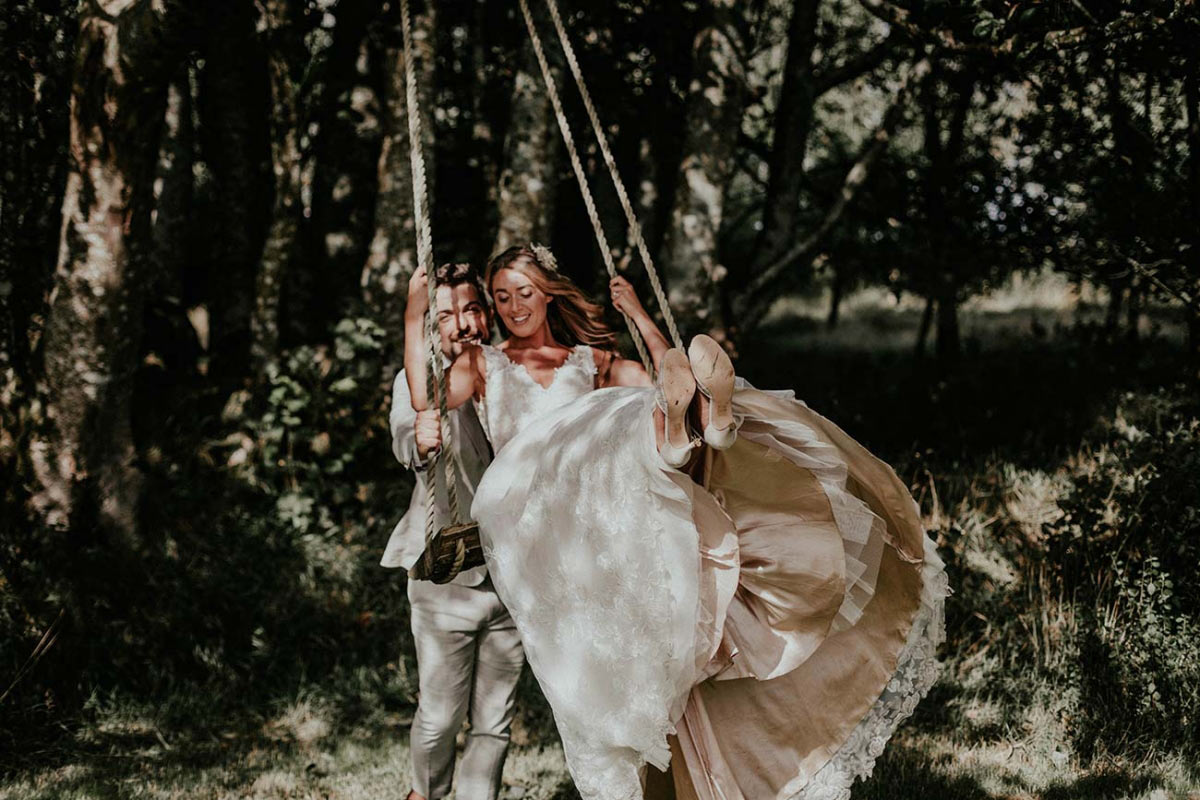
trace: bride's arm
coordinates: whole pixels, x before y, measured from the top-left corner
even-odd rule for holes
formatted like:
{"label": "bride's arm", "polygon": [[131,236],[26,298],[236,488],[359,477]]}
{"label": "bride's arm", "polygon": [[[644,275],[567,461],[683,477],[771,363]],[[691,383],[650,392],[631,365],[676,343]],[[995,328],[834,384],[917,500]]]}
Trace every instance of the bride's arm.
{"label": "bride's arm", "polygon": [[[644,341],[652,362],[657,370],[663,356],[671,345],[659,329],[652,318],[642,305],[631,285],[626,279],[618,275],[610,279],[610,292],[614,307],[629,317],[635,324]],[[615,383],[610,379],[610,385],[642,385],[635,383]],[[615,370],[620,361],[613,364]],[[640,371],[645,375],[645,370],[639,367]]]}
{"label": "bride's arm", "polygon": [[606,357],[613,358],[602,386],[649,386],[653,384],[643,365],[637,361],[620,358],[614,353],[606,353]]}
{"label": "bride's arm", "polygon": [[[422,411],[428,408],[427,368],[429,355],[429,348],[425,334],[425,313],[428,307],[428,298],[425,271],[419,268],[410,279],[405,317],[404,362],[413,410]],[[474,396],[484,374],[484,368],[481,347],[472,346],[459,355],[447,370],[447,408],[456,408],[464,404]]]}

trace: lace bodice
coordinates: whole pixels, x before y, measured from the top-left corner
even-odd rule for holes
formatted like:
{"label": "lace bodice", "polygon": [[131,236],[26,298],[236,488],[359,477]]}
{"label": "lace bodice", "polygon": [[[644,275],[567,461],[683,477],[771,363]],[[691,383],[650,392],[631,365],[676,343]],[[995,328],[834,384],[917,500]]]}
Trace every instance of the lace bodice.
{"label": "lace bodice", "polygon": [[486,395],[481,416],[494,451],[498,453],[529,421],[540,418],[570,401],[592,391],[597,370],[591,348],[586,345],[576,345],[566,360],[555,371],[553,380],[548,387],[543,387],[533,378],[525,367],[509,358],[504,352],[490,345],[484,345],[482,349],[485,356],[487,376]]}

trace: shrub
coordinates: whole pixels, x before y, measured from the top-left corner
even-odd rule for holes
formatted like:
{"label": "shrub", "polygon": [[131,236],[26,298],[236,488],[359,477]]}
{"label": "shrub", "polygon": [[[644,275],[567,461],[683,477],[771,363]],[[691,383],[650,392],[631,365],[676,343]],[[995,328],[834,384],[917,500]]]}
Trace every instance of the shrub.
{"label": "shrub", "polygon": [[1081,701],[1072,721],[1081,753],[1150,748],[1159,743],[1194,746],[1200,743],[1200,588],[1194,578],[1200,556],[1200,425],[1193,399],[1183,389],[1125,396],[1097,446],[1074,460],[1072,489],[1058,501],[1063,514],[1046,526],[1050,558],[1062,597],[1071,599],[1076,611],[1078,659],[1061,665],[1062,679],[1079,687]]}

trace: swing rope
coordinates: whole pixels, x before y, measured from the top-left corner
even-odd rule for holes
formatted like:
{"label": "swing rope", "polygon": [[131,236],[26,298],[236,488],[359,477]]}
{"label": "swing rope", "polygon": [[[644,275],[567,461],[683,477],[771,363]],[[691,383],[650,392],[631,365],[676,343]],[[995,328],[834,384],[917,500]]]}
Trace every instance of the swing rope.
{"label": "swing rope", "polygon": [[[679,332],[665,292],[643,236],[641,228],[619,173],[574,50],[562,20],[556,0],[546,0],[546,4],[555,27],[561,46],[574,79],[628,224],[629,234],[640,256],[675,348],[684,349],[683,342]],[[566,130],[568,123],[564,116],[559,114],[559,124]],[[577,173],[580,181],[585,182],[586,178]],[[544,74],[549,85],[551,78]],[[530,18],[527,12],[526,19],[528,24]],[[526,0],[521,0],[523,8]]]}
{"label": "swing rope", "polygon": [[[527,27],[547,92],[555,113],[563,140],[566,147],[605,266],[611,279],[618,274],[584,169],[549,66],[527,0],[518,0]],[[648,354],[641,336],[631,319],[622,312],[623,317],[643,365],[653,380],[655,374],[653,363]]]}
{"label": "swing rope", "polygon": [[[429,350],[429,369],[426,382],[428,404],[438,408],[443,446],[432,455],[427,484],[426,546],[431,543],[436,532],[436,466],[442,465],[453,524],[461,524],[454,464],[456,454],[453,446],[452,431],[448,416],[446,376],[439,344],[440,338],[436,321],[437,301],[435,275],[432,260],[432,239],[425,163],[422,151],[422,134],[415,66],[412,26],[408,0],[401,0],[402,36],[411,169],[413,185],[418,267],[425,270],[429,304],[425,319],[425,332]],[[453,574],[457,574],[465,554],[460,545]]]}
{"label": "swing rope", "polygon": [[[426,170],[422,149],[422,130],[415,64],[410,0],[400,0],[402,41],[405,75],[405,94],[413,187],[418,267],[426,271],[429,308],[424,321],[428,349],[427,398],[429,406],[437,406],[442,423],[442,446],[432,455],[427,484],[426,551],[430,551],[436,537],[436,467],[442,465],[453,526],[463,527],[458,503],[452,430],[448,422],[448,388],[436,320],[437,299]],[[628,234],[640,256],[675,348],[684,347],[675,319],[619,172],[555,0],[545,0],[564,54],[576,84],[628,225]],[[609,277],[614,278],[618,274],[582,161],[527,0],[518,0],[548,95]],[[654,367],[642,337],[628,315],[621,313],[646,372],[654,379]],[[467,556],[463,539],[457,539],[450,577],[458,574]]]}

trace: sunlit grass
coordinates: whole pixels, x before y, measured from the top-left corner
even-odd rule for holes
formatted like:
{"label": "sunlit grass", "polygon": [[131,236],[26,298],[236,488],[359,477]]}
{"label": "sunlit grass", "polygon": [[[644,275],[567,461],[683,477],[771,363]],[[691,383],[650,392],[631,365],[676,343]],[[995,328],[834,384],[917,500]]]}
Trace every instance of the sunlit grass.
{"label": "sunlit grass", "polygon": [[[58,765],[24,771],[0,788],[0,800],[83,800],[134,797],[192,800],[274,799],[316,800],[403,799],[409,787],[410,769],[405,726],[325,729],[312,725],[311,711],[303,701],[249,737],[239,730],[210,729],[204,736],[173,737],[169,731],[161,737],[145,719],[103,720],[92,733],[92,747],[63,757]],[[987,669],[986,664],[967,665],[959,696],[953,669],[929,701],[945,707],[925,709],[900,732],[878,764],[873,777],[855,789],[855,800],[909,798],[966,799],[971,798],[1126,798],[1162,800],[1200,797],[1200,774],[1180,756],[1168,754],[1138,762],[1111,759],[1083,767],[1071,751],[1054,708],[1052,687],[1043,687],[1042,700],[1009,722],[998,701],[988,699],[970,673]],[[505,769],[503,798],[510,800],[568,800],[575,797],[560,749],[554,745],[514,746]]]}

